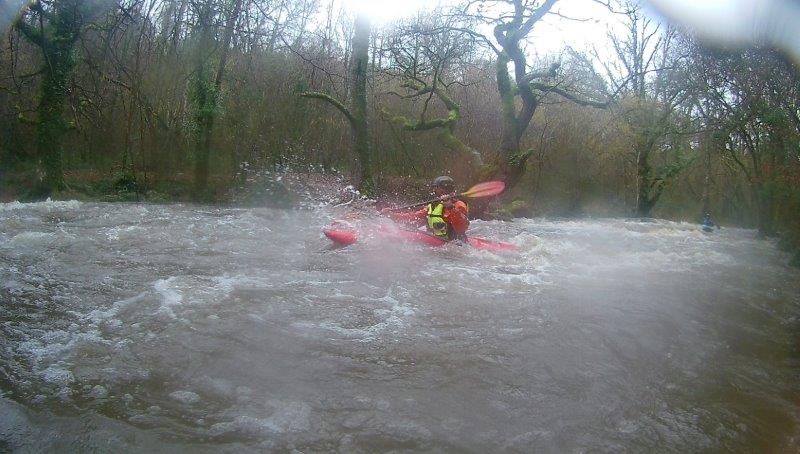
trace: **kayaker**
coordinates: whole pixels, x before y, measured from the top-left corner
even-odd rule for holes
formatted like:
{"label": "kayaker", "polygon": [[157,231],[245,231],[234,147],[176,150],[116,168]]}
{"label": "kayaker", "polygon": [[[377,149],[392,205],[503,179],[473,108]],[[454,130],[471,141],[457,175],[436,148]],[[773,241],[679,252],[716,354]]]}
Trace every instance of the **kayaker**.
{"label": "kayaker", "polygon": [[706,213],[703,220],[702,225],[702,229],[707,232],[711,232],[716,225],[717,230],[721,227],[719,225],[714,223],[711,218],[710,213]]}
{"label": "kayaker", "polygon": [[389,208],[385,208],[380,212],[396,221],[427,226],[428,232],[437,237],[448,240],[458,239],[464,241],[466,240],[466,231],[469,226],[468,207],[465,202],[456,198],[455,182],[450,176],[439,176],[432,181],[431,185],[435,196],[440,197],[451,196],[441,201],[431,203],[418,211],[406,212],[394,212]]}

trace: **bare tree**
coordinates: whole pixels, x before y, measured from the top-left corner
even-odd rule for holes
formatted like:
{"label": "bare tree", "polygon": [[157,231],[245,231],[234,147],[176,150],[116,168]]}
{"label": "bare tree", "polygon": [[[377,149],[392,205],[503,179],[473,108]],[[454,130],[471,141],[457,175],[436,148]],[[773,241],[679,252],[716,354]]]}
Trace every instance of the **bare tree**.
{"label": "bare tree", "polygon": [[[417,119],[413,120],[406,116],[383,110],[383,116],[408,131],[422,131],[439,130],[438,139],[449,149],[460,154],[476,172],[483,163],[480,153],[460,140],[455,134],[457,123],[461,119],[460,106],[448,89],[452,86],[463,86],[469,83],[458,73],[458,66],[467,65],[470,58],[474,58],[476,49],[474,36],[458,29],[468,27],[468,23],[456,25],[453,17],[441,20],[439,12],[435,11],[428,15],[420,16],[407,24],[402,24],[394,29],[384,50],[392,62],[385,71],[390,77],[399,78],[406,93],[388,92],[402,99],[422,99],[422,107]],[[430,119],[434,97],[446,108],[446,115]]]}
{"label": "bare tree", "polygon": [[[615,60],[602,60],[595,49],[595,59],[603,62],[609,81],[625,97],[618,107],[632,137],[636,166],[636,205],[635,212],[637,216],[648,216],[669,183],[691,161],[683,158],[680,147],[670,147],[670,139],[674,134],[691,132],[681,120],[687,117],[680,108],[691,96],[692,86],[687,78],[684,64],[685,57],[675,43],[678,38],[677,30],[670,27],[665,28],[644,14],[639,3],[627,1],[624,5],[624,22],[627,33],[621,37],[609,32],[608,37],[616,56]],[[671,155],[660,166],[654,167],[652,156],[659,150]]]}

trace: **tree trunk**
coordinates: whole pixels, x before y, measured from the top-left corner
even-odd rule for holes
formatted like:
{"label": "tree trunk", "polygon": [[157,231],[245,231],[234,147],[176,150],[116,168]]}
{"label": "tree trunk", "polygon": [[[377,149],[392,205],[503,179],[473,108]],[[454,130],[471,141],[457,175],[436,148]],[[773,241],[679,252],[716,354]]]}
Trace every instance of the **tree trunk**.
{"label": "tree trunk", "polygon": [[[46,195],[64,188],[62,139],[68,127],[63,117],[63,109],[69,90],[68,85],[73,73],[75,65],[73,49],[82,25],[80,21],[83,17],[80,2],[76,0],[65,0],[53,4],[49,22],[44,26],[35,29],[28,24],[24,15],[17,21],[17,26],[26,38],[41,49],[44,59],[44,64],[42,69],[43,77],[37,109],[37,151],[40,167],[43,173],[37,189],[38,195]],[[38,15],[46,14],[42,9],[38,9]]]}
{"label": "tree trunk", "polygon": [[771,191],[765,189],[764,185],[760,184],[756,190],[758,193],[757,197],[758,209],[758,230],[760,235],[767,237],[775,235],[774,220],[773,199]]}
{"label": "tree trunk", "polygon": [[[202,198],[207,190],[209,171],[210,150],[213,126],[216,113],[218,111],[219,97],[234,26],[241,8],[242,0],[234,0],[233,8],[226,20],[225,29],[221,46],[221,54],[212,87],[206,78],[209,64],[205,61],[198,61],[198,72],[197,97],[201,108],[197,115],[197,126],[199,130],[196,145],[195,186],[194,191],[196,198]],[[210,30],[206,28],[201,31],[202,37],[199,52],[208,49],[211,43]],[[206,23],[201,27],[209,27]]]}
{"label": "tree trunk", "polygon": [[639,148],[637,155],[637,197],[636,216],[641,217],[649,217],[651,211],[655,202],[651,196],[650,190],[652,185],[651,178],[651,168],[648,162],[649,149],[643,148]]}
{"label": "tree trunk", "polygon": [[37,151],[44,174],[41,183],[41,190],[45,195],[64,188],[63,169],[63,154],[62,143],[63,137],[68,128],[62,114],[64,104],[67,94],[67,85],[74,66],[71,55],[72,45],[59,48],[55,44],[48,53],[49,64],[45,64],[45,70],[41,88],[40,102],[38,108],[37,137]]}
{"label": "tree trunk", "polygon": [[199,26],[204,28],[201,32],[200,44],[196,50],[196,59],[195,74],[191,82],[191,100],[194,105],[194,132],[193,137],[195,163],[193,197],[198,200],[204,198],[206,194],[209,171],[209,163],[211,136],[211,130],[213,126],[213,119],[217,106],[217,95],[213,89],[213,82],[211,78],[211,65],[204,53],[204,50],[211,48],[211,34],[207,24],[202,20]]}
{"label": "tree trunk", "polygon": [[370,31],[370,23],[366,15],[362,13],[357,16],[355,22],[355,30],[353,40],[353,51],[351,67],[351,77],[352,83],[351,92],[352,132],[357,161],[356,170],[356,179],[362,192],[369,194],[374,193],[374,184],[370,160],[371,156],[367,107],[367,70],[369,62],[369,55],[368,51]]}
{"label": "tree trunk", "polygon": [[702,214],[704,215],[711,212],[710,199],[711,193],[710,189],[711,185],[712,163],[711,158],[714,145],[711,133],[705,133],[702,137],[702,144],[705,152],[704,167],[704,183],[702,193]]}
{"label": "tree trunk", "polygon": [[[498,92],[501,98],[503,112],[500,151],[497,163],[491,173],[498,175],[506,184],[507,189],[517,185],[523,176],[526,162],[531,153],[527,152],[523,153],[520,149],[521,138],[527,128],[536,106],[535,98],[523,97],[523,108],[518,117],[515,99],[515,93],[508,70],[508,63],[511,61],[506,54],[500,54],[496,63]],[[525,92],[531,90],[526,86],[519,92]],[[528,107],[527,103],[534,103]]]}

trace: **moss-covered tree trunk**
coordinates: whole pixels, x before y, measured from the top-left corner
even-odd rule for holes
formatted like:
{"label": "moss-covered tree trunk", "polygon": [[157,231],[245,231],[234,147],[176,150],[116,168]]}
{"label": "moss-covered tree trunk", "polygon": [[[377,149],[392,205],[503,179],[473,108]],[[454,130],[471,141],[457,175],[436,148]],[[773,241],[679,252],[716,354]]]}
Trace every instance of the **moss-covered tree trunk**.
{"label": "moss-covered tree trunk", "polygon": [[198,200],[205,198],[208,184],[210,151],[211,147],[211,135],[213,127],[215,112],[217,108],[217,96],[210,85],[208,77],[201,74],[209,72],[206,66],[199,66],[197,79],[194,83],[194,94],[193,99],[196,104],[196,110],[194,116],[195,127],[194,146],[195,163],[194,174],[194,197]]}
{"label": "moss-covered tree trunk", "polygon": [[[534,25],[551,10],[557,0],[547,0],[532,9],[520,0],[513,0],[514,14],[508,22],[502,22],[494,27],[494,35],[502,50],[498,54],[496,65],[496,83],[502,106],[502,128],[499,155],[496,162],[486,168],[486,176],[498,176],[504,180],[507,188],[512,188],[518,184],[524,173],[526,163],[533,150],[521,151],[521,141],[539,104],[539,100],[530,82],[546,73],[528,73],[527,59],[521,45],[527,38]],[[509,70],[509,62],[514,67],[513,82]]]}
{"label": "moss-covered tree trunk", "polygon": [[359,186],[362,191],[371,195],[374,191],[374,184],[371,166],[371,147],[369,133],[367,106],[367,70],[369,62],[369,52],[370,22],[366,15],[362,13],[355,18],[355,28],[353,40],[353,52],[351,68],[351,75],[352,83],[351,92],[352,131],[355,154],[358,160],[357,167]]}
{"label": "moss-covered tree trunk", "polygon": [[[81,0],[59,0],[52,3],[50,8],[46,9],[38,2],[32,4],[17,22],[17,27],[27,39],[41,50],[44,61],[41,72],[42,80],[37,109],[37,151],[39,166],[41,171],[37,192],[43,196],[64,188],[63,161],[63,137],[69,126],[63,116],[64,105],[69,92],[69,83],[75,69],[74,46],[79,36],[80,30],[90,11],[83,11]],[[29,24],[29,12],[33,16],[36,26]]]}
{"label": "moss-covered tree trunk", "polygon": [[660,111],[653,110],[654,104],[646,101],[642,98],[637,98],[634,106],[626,115],[626,121],[634,131],[634,151],[636,155],[637,182],[636,189],[636,202],[635,215],[641,217],[649,217],[652,210],[667,187],[684,168],[692,161],[694,157],[684,158],[679,147],[671,146],[672,152],[670,162],[658,164],[653,164],[651,160],[677,123],[673,117],[674,107],[679,104],[673,98],[659,107]]}
{"label": "moss-covered tree trunk", "polygon": [[72,44],[66,45],[51,45],[48,52],[49,64],[45,65],[38,108],[37,135],[37,152],[40,164],[43,171],[42,190],[47,194],[64,188],[63,165],[63,136],[68,129],[67,123],[63,117],[64,104],[68,94],[68,85],[74,69],[74,60],[72,56]]}
{"label": "moss-covered tree trunk", "polygon": [[652,210],[658,202],[664,191],[680,172],[688,166],[693,160],[693,158],[685,159],[679,153],[674,163],[660,166],[654,170],[648,160],[655,146],[654,139],[651,139],[647,145],[638,150],[637,159],[637,198],[636,215],[640,217],[649,217]]}
{"label": "moss-covered tree trunk", "polygon": [[192,85],[192,98],[195,104],[194,120],[195,124],[195,135],[194,146],[195,152],[194,195],[197,200],[206,198],[208,183],[212,135],[215,117],[219,109],[219,96],[223,79],[234,26],[241,10],[242,0],[233,0],[232,7],[226,19],[219,60],[216,72],[213,80],[211,76],[213,66],[208,54],[213,45],[210,5],[204,5],[199,22],[199,44],[196,55],[196,73]]}
{"label": "moss-covered tree trunk", "polygon": [[190,82],[190,97],[193,107],[193,121],[192,130],[194,157],[194,184],[193,193],[195,199],[203,199],[207,189],[212,128],[218,100],[211,74],[212,70],[208,53],[213,44],[212,33],[210,29],[210,9],[206,7],[202,14],[198,15],[199,38],[195,52],[195,72]]}
{"label": "moss-covered tree trunk", "polygon": [[[512,82],[508,69],[508,64],[511,60],[505,52],[499,56],[496,64],[497,72],[497,85],[502,107],[502,125],[500,149],[498,160],[491,170],[495,174],[505,181],[508,188],[513,188],[521,180],[530,152],[521,152],[521,140],[538,105],[538,100],[533,94],[529,86],[523,82],[522,87],[516,87]],[[525,67],[525,58],[517,42],[507,42],[504,47],[508,49],[513,49],[516,57],[514,66]],[[522,106],[518,111],[516,99],[517,95],[521,98]],[[524,80],[524,73],[518,78]]]}

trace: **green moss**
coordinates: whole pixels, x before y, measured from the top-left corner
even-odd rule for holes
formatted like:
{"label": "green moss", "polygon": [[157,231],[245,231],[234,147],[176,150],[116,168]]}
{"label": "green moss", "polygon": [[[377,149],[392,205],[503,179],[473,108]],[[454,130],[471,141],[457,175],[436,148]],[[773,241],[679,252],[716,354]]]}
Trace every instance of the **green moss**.
{"label": "green moss", "polygon": [[527,150],[518,152],[509,157],[509,164],[513,166],[522,166],[529,158],[533,152],[532,148]]}

